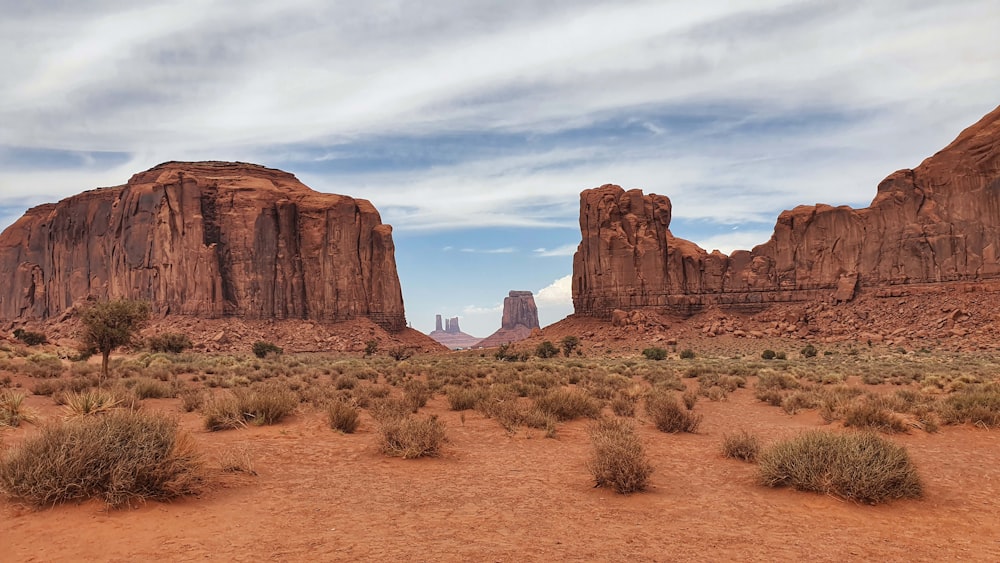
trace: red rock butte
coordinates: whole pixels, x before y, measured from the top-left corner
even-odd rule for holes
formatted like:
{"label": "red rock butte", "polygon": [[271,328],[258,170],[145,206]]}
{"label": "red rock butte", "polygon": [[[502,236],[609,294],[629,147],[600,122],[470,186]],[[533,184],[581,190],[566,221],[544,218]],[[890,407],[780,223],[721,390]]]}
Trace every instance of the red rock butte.
{"label": "red rock butte", "polygon": [[489,348],[524,340],[531,336],[532,332],[539,329],[539,324],[537,307],[534,301],[532,292],[512,290],[504,300],[501,328],[476,344],[474,348]]}
{"label": "red rock butte", "polygon": [[614,309],[627,310],[649,307],[686,315],[710,306],[749,311],[760,310],[772,303],[810,301],[849,301],[860,291],[891,296],[951,282],[997,283],[1000,274],[1000,106],[960,134],[951,144],[913,169],[898,170],[881,182],[871,206],[861,209],[830,205],[800,206],[780,214],[771,239],[750,251],[738,250],[729,255],[716,251],[709,253],[693,243],[673,236],[669,229],[672,207],[668,197],[607,185],[581,192],[580,221],[582,240],[574,257],[573,300],[576,314],[610,319]]}
{"label": "red rock butte", "polygon": [[395,264],[391,226],[383,224],[375,207],[369,201],[313,191],[289,173],[252,164],[223,162],[168,162],[135,175],[123,186],[96,189],[31,209],[0,235],[0,279],[7,280],[0,292],[0,320],[44,320],[59,315],[87,298],[126,298],[148,300],[156,314],[181,314],[208,318],[237,317],[252,319],[307,319],[336,322],[365,316],[392,333],[406,328],[401,290]]}

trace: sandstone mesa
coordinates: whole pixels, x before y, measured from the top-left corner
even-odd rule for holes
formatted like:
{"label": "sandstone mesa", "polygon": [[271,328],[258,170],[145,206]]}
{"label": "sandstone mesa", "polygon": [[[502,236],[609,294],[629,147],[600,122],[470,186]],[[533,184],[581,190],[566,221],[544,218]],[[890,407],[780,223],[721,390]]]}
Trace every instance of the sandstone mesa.
{"label": "sandstone mesa", "polygon": [[126,185],[92,190],[32,209],[0,235],[0,278],[8,281],[0,292],[0,319],[24,321],[54,319],[82,301],[94,298],[125,298],[149,300],[155,313],[205,318],[300,319],[329,322],[368,318],[390,333],[406,329],[402,296],[395,263],[391,226],[383,224],[377,211],[367,200],[315,192],[288,173],[252,164],[223,162],[168,162],[133,176]]}
{"label": "sandstone mesa", "polygon": [[712,307],[736,311],[758,312],[773,303],[850,301],[859,293],[900,296],[910,288],[954,282],[988,282],[1000,279],[1000,106],[960,134],[951,144],[916,167],[895,172],[880,183],[871,206],[861,209],[824,205],[800,206],[780,214],[771,239],[749,251],[739,250],[728,256],[718,251],[709,253],[692,242],[674,237],[669,229],[672,208],[668,197],[608,185],[581,192],[580,221],[582,240],[575,255],[573,269],[573,301],[576,314],[610,319],[615,310],[654,309],[687,316]]}

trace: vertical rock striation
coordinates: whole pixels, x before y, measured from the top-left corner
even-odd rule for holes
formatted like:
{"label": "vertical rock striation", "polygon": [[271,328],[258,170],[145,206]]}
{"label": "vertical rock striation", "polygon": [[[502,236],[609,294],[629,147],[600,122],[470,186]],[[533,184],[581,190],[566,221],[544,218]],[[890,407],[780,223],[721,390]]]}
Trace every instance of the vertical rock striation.
{"label": "vertical rock striation", "polygon": [[575,312],[586,316],[610,317],[612,310],[654,307],[687,314],[711,305],[754,310],[776,302],[852,299],[857,291],[896,291],[908,285],[994,279],[1000,277],[1000,106],[916,168],[897,171],[881,182],[871,206],[861,209],[824,205],[800,206],[779,215],[772,238],[750,251],[738,250],[728,256],[717,251],[710,253],[670,233],[671,205],[669,198],[608,185],[582,192],[580,210],[582,240],[574,257],[573,294]]}
{"label": "vertical rock striation", "polygon": [[0,290],[0,319],[50,319],[86,297],[144,299],[160,314],[179,314],[212,318],[234,316],[255,319],[310,319],[336,322],[366,316],[391,332],[403,330],[406,324],[390,226],[382,224],[378,212],[368,201],[312,191],[288,173],[251,164],[219,162],[169,162],[133,176],[126,185],[88,191],[57,203],[34,207],[0,235],[0,278],[11,281]]}

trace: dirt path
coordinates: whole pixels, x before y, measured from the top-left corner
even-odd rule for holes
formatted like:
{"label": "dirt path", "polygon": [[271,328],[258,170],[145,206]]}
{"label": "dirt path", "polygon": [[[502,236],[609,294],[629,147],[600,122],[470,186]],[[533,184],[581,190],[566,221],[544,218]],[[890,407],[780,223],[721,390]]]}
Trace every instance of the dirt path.
{"label": "dirt path", "polygon": [[[705,421],[697,435],[666,435],[644,422],[639,428],[655,469],[650,492],[624,497],[593,486],[584,464],[589,451],[586,420],[560,425],[557,439],[545,439],[537,429],[508,437],[496,423],[470,411],[462,419],[438,397],[422,412],[439,415],[447,422],[450,441],[445,457],[427,460],[402,460],[384,457],[376,451],[373,423],[367,417],[358,434],[342,435],[329,430],[319,414],[307,412],[277,426],[216,433],[202,432],[196,414],[182,418],[209,453],[240,445],[251,449],[259,476],[238,478],[201,498],[107,513],[97,502],[35,511],[0,503],[0,561],[121,561],[168,560],[185,561],[422,560],[533,561],[844,560],[941,561],[945,560],[1000,561],[1000,432],[949,426],[933,436],[919,432],[893,438],[908,446],[925,482],[926,498],[871,508],[824,496],[755,486],[754,466],[723,458],[718,452],[722,433],[746,427],[770,440],[822,424],[814,412],[791,416],[755,401],[750,390],[739,390],[723,402],[698,402]],[[176,411],[175,400],[147,401],[147,407]],[[46,398],[31,397],[38,405],[51,404]]]}

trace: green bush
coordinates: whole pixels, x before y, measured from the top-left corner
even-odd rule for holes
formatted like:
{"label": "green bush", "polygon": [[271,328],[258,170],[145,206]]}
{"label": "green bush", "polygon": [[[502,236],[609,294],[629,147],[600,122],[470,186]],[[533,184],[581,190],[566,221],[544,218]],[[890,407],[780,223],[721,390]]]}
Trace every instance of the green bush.
{"label": "green bush", "polygon": [[667,352],[665,349],[657,347],[651,347],[643,350],[642,354],[646,359],[651,360],[657,361],[662,360],[667,358]]}
{"label": "green bush", "polygon": [[47,343],[47,338],[43,333],[33,332],[18,328],[13,331],[13,336],[28,346],[33,346]]}
{"label": "green bush", "polygon": [[680,359],[694,359],[696,356],[695,352],[691,349],[683,349],[679,354]]}
{"label": "green bush", "polygon": [[576,350],[580,343],[579,337],[574,336],[570,335],[563,338],[560,342],[563,353],[565,357],[569,357],[574,350]]}
{"label": "green bush", "polygon": [[283,354],[283,349],[270,342],[264,341],[256,341],[252,346],[253,354],[257,357],[263,359],[270,354],[278,355]]}
{"label": "green bush", "polygon": [[922,494],[922,485],[916,470],[904,448],[872,432],[839,434],[823,431],[811,431],[794,438],[780,442],[764,450],[758,457],[760,483],[770,487],[790,486],[800,490],[830,494],[859,502],[873,504],[900,498],[919,498]]}
{"label": "green bush", "polygon": [[171,333],[164,333],[164,334],[153,336],[147,339],[147,346],[152,352],[180,353],[187,349],[192,348],[193,344],[189,337],[185,334]]}
{"label": "green bush", "polygon": [[46,426],[5,453],[0,461],[0,490],[11,497],[38,506],[50,506],[62,502],[101,498],[110,506],[119,507],[150,499],[163,500],[199,492],[204,489],[205,479],[202,458],[189,435],[179,430],[177,421],[154,412],[136,411],[118,409],[103,416],[73,418]]}
{"label": "green bush", "polygon": [[777,355],[775,351],[770,349],[766,349],[761,353],[761,358],[765,360],[771,360],[775,359],[776,355]]}
{"label": "green bush", "polygon": [[610,487],[620,494],[628,494],[641,491],[646,488],[653,469],[632,424],[625,419],[611,418],[602,418],[591,427],[590,434],[593,451],[587,465],[598,487]]}
{"label": "green bush", "polygon": [[559,349],[550,341],[544,341],[538,345],[535,350],[535,355],[541,358],[545,359],[554,357],[559,353]]}

